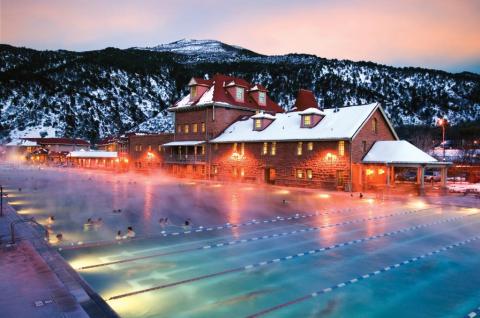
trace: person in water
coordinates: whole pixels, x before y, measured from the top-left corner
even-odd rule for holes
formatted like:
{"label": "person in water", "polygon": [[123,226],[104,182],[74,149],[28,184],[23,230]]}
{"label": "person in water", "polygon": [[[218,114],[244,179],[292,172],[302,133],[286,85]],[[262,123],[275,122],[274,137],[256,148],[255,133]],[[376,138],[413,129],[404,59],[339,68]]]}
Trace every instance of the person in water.
{"label": "person in water", "polygon": [[134,238],[136,235],[136,233],[134,232],[132,227],[130,225],[127,229],[127,238]]}
{"label": "person in water", "polygon": [[49,225],[54,223],[55,222],[55,218],[52,214],[50,217],[49,215],[48,221],[47,221]]}
{"label": "person in water", "polygon": [[62,233],[58,233],[56,236],[58,242],[62,241],[63,239],[63,234]]}
{"label": "person in water", "polygon": [[118,229],[115,239],[117,240],[121,240],[123,238],[122,235],[121,231],[119,230]]}

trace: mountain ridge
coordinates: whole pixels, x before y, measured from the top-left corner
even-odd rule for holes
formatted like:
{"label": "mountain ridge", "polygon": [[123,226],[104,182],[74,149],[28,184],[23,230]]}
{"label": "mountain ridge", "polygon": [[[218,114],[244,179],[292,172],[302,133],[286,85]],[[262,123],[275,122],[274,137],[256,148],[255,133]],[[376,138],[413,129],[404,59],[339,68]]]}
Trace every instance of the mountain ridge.
{"label": "mountain ridge", "polygon": [[433,125],[436,117],[447,116],[454,125],[479,120],[480,106],[480,75],[468,72],[456,73],[412,67],[394,67],[370,62],[327,59],[307,54],[293,54],[269,56],[213,40],[180,40],[151,48],[107,49],[93,51],[79,52],[60,50],[46,52],[0,44],[0,138],[8,140],[33,127],[54,127],[60,135],[80,137],[95,141],[107,135],[137,130],[148,131],[172,131],[172,121],[165,109],[186,93],[187,83],[192,76],[207,77],[219,72],[245,78],[250,81],[260,83],[268,88],[273,99],[285,109],[289,109],[293,104],[296,92],[300,88],[311,89],[325,107],[341,106],[378,101],[382,103],[395,126],[410,125]]}

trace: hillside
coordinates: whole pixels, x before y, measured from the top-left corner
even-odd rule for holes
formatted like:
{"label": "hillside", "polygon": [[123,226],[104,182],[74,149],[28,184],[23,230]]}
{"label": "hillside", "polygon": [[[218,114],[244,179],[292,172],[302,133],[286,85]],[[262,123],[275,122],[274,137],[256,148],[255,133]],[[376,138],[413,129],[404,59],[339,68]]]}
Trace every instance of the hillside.
{"label": "hillside", "polygon": [[169,131],[173,124],[165,109],[185,93],[188,80],[193,76],[208,76],[217,72],[243,77],[250,81],[261,83],[268,88],[273,99],[285,109],[289,109],[293,104],[296,92],[300,88],[312,89],[324,107],[328,107],[378,101],[382,103],[395,126],[414,125],[433,125],[436,117],[447,116],[453,125],[462,125],[480,120],[480,75],[468,73],[454,74],[441,71],[413,68],[398,68],[367,62],[355,62],[343,60],[330,60],[309,55],[264,56],[242,48],[215,41],[182,40],[150,48],[133,48],[124,50],[109,48],[103,50],[83,52],[59,51],[43,51],[0,45],[0,139],[5,140],[21,135],[28,131],[55,129],[57,135],[81,137],[94,141],[107,135],[137,130],[146,131]]}

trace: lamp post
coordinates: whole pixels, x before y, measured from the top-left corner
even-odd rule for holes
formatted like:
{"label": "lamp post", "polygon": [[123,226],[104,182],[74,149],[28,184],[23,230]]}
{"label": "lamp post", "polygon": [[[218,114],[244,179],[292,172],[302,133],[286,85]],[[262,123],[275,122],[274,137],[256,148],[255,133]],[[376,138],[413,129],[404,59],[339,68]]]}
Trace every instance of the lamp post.
{"label": "lamp post", "polygon": [[441,119],[438,119],[437,124],[442,127],[442,138],[443,156],[443,161],[445,161],[445,132],[446,126],[448,123],[447,119],[443,118],[439,118]]}

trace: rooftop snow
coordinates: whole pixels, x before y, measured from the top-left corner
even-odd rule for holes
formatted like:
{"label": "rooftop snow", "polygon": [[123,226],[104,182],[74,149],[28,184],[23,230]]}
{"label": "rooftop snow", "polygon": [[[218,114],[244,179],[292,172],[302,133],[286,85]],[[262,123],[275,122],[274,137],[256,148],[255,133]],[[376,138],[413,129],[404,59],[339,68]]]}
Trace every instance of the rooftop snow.
{"label": "rooftop snow", "polygon": [[67,157],[76,158],[116,158],[118,157],[118,153],[113,151],[99,151],[91,150],[89,151],[82,150],[78,151],[73,151],[68,154]]}
{"label": "rooftop snow", "polygon": [[422,163],[439,163],[437,160],[405,140],[398,140],[396,141],[377,141],[363,159],[362,162],[365,163],[411,163],[415,164]]}
{"label": "rooftop snow", "polygon": [[299,111],[299,115],[308,115],[312,114],[325,116],[326,115],[325,112],[321,111],[320,109],[311,107],[311,108],[306,109],[300,112]]}
{"label": "rooftop snow", "polygon": [[219,136],[210,142],[217,143],[242,142],[280,141],[297,140],[339,140],[352,138],[362,125],[377,108],[378,102],[366,105],[345,107],[341,108],[336,113],[334,109],[324,109],[325,116],[315,127],[309,128],[301,128],[301,116],[299,116],[299,112],[277,113],[274,120],[268,127],[261,131],[256,131],[252,129],[253,125],[253,116],[246,120],[236,122],[230,126]]}
{"label": "rooftop snow", "polygon": [[38,146],[37,142],[33,141],[18,139],[14,140],[13,140],[5,145],[5,146],[20,147],[31,147]]}
{"label": "rooftop snow", "polygon": [[204,143],[204,141],[172,141],[174,142],[169,142],[165,144],[161,145],[164,146],[193,146],[198,145]]}
{"label": "rooftop snow", "polygon": [[259,113],[253,116],[250,117],[253,119],[260,119],[265,118],[273,120],[277,119],[276,118],[276,117],[270,114],[266,113]]}

